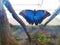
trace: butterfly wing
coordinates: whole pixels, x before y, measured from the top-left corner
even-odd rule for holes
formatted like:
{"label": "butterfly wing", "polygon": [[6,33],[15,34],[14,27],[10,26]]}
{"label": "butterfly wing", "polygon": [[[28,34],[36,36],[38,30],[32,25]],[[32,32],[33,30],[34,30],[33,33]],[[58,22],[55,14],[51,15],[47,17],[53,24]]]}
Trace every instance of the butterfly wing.
{"label": "butterfly wing", "polygon": [[20,12],[20,15],[24,17],[29,24],[33,24],[34,22],[34,14],[32,10],[24,10]]}
{"label": "butterfly wing", "polygon": [[44,15],[40,21],[38,22],[40,23],[46,18],[51,15],[49,12],[44,10]]}
{"label": "butterfly wing", "polygon": [[44,10],[37,10],[35,14],[34,21],[35,19],[35,22],[36,26],[39,22],[40,20],[41,22],[41,20],[44,15]]}

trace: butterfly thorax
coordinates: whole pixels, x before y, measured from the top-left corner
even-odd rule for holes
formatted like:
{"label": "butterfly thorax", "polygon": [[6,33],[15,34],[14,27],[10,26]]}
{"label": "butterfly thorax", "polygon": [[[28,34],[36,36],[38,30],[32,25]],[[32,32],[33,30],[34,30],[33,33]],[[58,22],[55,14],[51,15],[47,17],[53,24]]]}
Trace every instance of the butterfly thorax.
{"label": "butterfly thorax", "polygon": [[34,20],[36,17],[36,10],[34,8]]}

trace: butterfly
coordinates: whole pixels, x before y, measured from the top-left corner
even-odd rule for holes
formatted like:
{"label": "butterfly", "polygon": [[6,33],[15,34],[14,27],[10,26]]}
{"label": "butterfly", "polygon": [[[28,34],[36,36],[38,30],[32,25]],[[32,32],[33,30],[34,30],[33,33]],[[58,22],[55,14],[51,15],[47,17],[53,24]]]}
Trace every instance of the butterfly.
{"label": "butterfly", "polygon": [[37,25],[41,23],[46,17],[50,16],[50,13],[48,11],[44,10],[23,10],[18,14],[24,17],[29,24],[34,24],[35,23]]}

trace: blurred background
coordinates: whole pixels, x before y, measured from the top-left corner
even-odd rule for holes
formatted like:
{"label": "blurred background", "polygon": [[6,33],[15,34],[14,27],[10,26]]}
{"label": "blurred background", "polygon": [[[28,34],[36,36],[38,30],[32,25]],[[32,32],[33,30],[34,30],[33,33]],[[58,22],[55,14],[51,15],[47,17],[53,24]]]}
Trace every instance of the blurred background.
{"label": "blurred background", "polygon": [[[60,14],[59,14],[52,21],[48,23],[48,25],[44,27],[43,25],[45,24],[46,21],[52,16],[53,13],[56,11],[57,8],[60,6],[60,0],[10,0],[11,3],[13,8],[14,8],[15,11],[17,14],[23,20],[23,22],[25,22],[26,26],[31,37],[32,38],[36,39],[34,43],[34,40],[33,40],[34,44],[31,45],[35,45],[35,43],[37,43],[38,41],[39,45],[41,44],[41,45],[60,45]],[[41,23],[41,25],[39,24],[37,27],[36,25],[31,25],[27,23],[27,21],[22,16],[19,15],[19,12],[26,9],[31,9],[32,10],[36,9],[36,10],[46,10],[51,13],[51,16],[48,17]],[[28,41],[27,40],[29,40],[27,39],[27,35],[25,33],[22,27],[20,25],[15,19],[13,19],[13,17],[12,17],[11,13],[9,13],[9,11],[6,9],[6,6],[5,9],[7,14],[8,19],[10,24],[10,23],[15,26],[11,26],[13,34],[18,41],[21,42],[23,45],[28,45]],[[40,40],[40,38],[42,39]],[[42,37],[42,38],[41,37]]]}
{"label": "blurred background", "polygon": [[[25,19],[21,16],[20,17],[19,12],[22,10],[28,9],[35,10],[33,9],[39,10],[43,10],[41,9],[46,10],[51,13],[51,16],[50,16],[43,21],[42,24],[44,24],[52,15],[55,11],[60,5],[60,0],[10,0],[10,1],[12,5],[12,6],[16,12],[19,17],[27,24],[25,25],[29,25]],[[60,14],[56,16],[57,17],[53,19],[48,25],[60,25]],[[11,15],[11,13],[9,13],[9,12],[5,7],[7,15],[10,23],[12,23],[14,25],[19,25],[13,18]]]}

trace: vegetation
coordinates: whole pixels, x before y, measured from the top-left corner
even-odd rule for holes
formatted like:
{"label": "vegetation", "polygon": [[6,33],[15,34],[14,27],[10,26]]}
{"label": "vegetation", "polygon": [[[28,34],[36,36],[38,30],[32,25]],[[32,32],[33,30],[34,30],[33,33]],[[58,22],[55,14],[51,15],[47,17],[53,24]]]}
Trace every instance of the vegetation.
{"label": "vegetation", "polygon": [[[28,39],[25,40],[24,45],[25,43],[29,43],[29,44],[26,44],[26,45],[29,45],[30,44],[30,45],[34,45],[37,44],[37,45],[60,45],[59,41],[60,42],[60,38],[59,37],[60,37],[60,31],[59,30],[60,28],[58,29],[59,26],[48,26],[44,28],[44,30],[41,29],[41,27],[39,26],[40,27],[40,30],[37,30],[38,26],[36,26],[36,27],[35,26],[32,29],[30,26],[27,27],[28,29],[31,29],[27,31],[30,31],[29,33],[30,33],[30,36],[31,36],[32,40],[31,44],[27,41]],[[20,27],[20,30],[22,30],[22,27],[19,26],[16,26],[16,28],[14,28],[15,31],[12,32],[15,33],[14,35],[17,36],[16,34],[16,31],[18,31],[17,33],[20,32],[17,30],[18,27]],[[24,41],[22,37],[22,40],[19,40],[19,42]],[[18,34],[19,37],[20,35],[22,36],[21,33]],[[33,30],[34,28],[35,27],[35,30]],[[22,33],[25,31],[22,31]],[[51,34],[50,32],[52,32]],[[49,30],[47,31],[47,30]],[[19,39],[21,39],[19,38]],[[43,27],[43,26],[42,26]],[[31,30],[31,31],[30,31]],[[55,33],[54,32],[55,32]]]}

